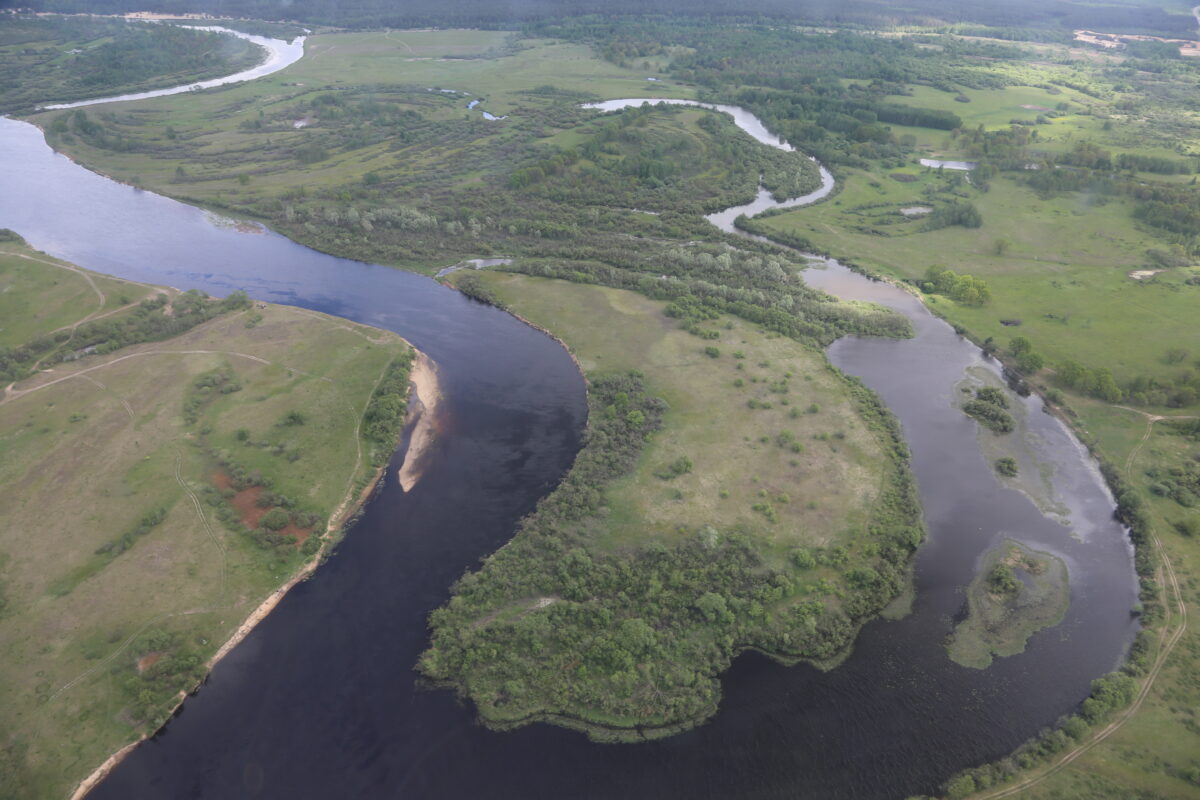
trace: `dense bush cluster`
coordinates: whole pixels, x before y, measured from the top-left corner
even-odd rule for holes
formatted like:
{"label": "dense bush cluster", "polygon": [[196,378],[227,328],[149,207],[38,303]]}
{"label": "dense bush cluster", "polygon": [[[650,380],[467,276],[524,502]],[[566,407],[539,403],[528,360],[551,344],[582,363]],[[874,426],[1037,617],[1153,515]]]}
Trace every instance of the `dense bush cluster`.
{"label": "dense bush cluster", "polygon": [[1015,429],[1015,423],[1013,417],[1007,412],[1008,402],[1002,391],[993,387],[984,387],[976,390],[974,398],[964,403],[962,407],[964,412],[984,425],[997,434],[1009,433]]}
{"label": "dense bush cluster", "polygon": [[364,425],[362,434],[370,449],[370,463],[376,466],[386,463],[395,449],[406,418],[408,398],[410,391],[409,376],[415,353],[410,349],[394,359],[388,366],[383,378],[373,393],[363,418]]}
{"label": "dense bush cluster", "polygon": [[198,290],[189,290],[170,301],[170,313],[165,312],[169,301],[166,295],[144,301],[131,312],[85,323],[73,329],[65,329],[17,347],[0,347],[0,380],[18,380],[29,375],[37,364],[50,364],[75,360],[90,355],[106,354],[131,345],[171,338],[226,312],[248,308],[251,303],[244,292],[235,292],[221,300],[214,300]]}
{"label": "dense bush cluster", "polygon": [[877,335],[901,338],[911,336],[911,325],[905,317],[887,310],[867,311],[844,304],[806,285],[780,257],[726,247],[696,245],[627,253],[609,251],[606,259],[621,266],[585,262],[565,263],[527,261],[501,268],[535,275],[634,290],[654,299],[671,301],[669,308],[703,308],[706,314],[730,313],[795,339],[809,339],[826,344],[845,334]]}
{"label": "dense bush cluster", "polygon": [[953,271],[940,266],[930,266],[926,273],[926,279],[922,286],[925,291],[944,295],[964,305],[973,306],[987,305],[991,300],[991,291],[986,282],[979,278],[968,274],[960,275]]}

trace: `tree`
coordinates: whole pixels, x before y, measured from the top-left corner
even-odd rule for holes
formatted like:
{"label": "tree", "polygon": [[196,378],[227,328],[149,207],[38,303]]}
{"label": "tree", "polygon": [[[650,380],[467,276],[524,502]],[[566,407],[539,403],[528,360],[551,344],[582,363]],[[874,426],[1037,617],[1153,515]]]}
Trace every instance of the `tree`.
{"label": "tree", "polygon": [[733,614],[729,611],[725,599],[722,595],[712,592],[706,592],[697,601],[696,606],[707,621],[714,623],[724,623],[733,621]]}
{"label": "tree", "polygon": [[1012,595],[1017,593],[1021,587],[1021,583],[1016,576],[1011,566],[1005,563],[1001,563],[996,566],[988,576],[989,588],[993,593],[1003,595]]}
{"label": "tree", "polygon": [[1015,477],[1018,473],[1018,464],[1012,457],[1003,457],[996,460],[994,466],[997,473],[1006,477]]}
{"label": "tree", "polygon": [[1018,356],[1016,360],[1018,368],[1025,374],[1033,374],[1040,370],[1044,365],[1044,360],[1042,356],[1034,352],[1030,351]]}
{"label": "tree", "polygon": [[269,512],[259,521],[261,525],[271,531],[279,531],[288,525],[290,521],[290,516],[284,509],[276,507]]}
{"label": "tree", "polygon": [[1163,357],[1166,364],[1177,364],[1186,360],[1190,353],[1184,348],[1174,347],[1167,350]]}
{"label": "tree", "polygon": [[1123,393],[1117,384],[1111,372],[1106,368],[1102,368],[1095,373],[1096,383],[1094,392],[1098,397],[1108,402],[1117,402],[1122,399]]}
{"label": "tree", "polygon": [[964,798],[976,791],[976,783],[973,777],[968,774],[964,774],[953,779],[946,784],[946,789],[947,793],[950,798]]}
{"label": "tree", "polygon": [[993,253],[997,256],[1005,256],[1012,246],[1012,242],[1005,238],[997,238],[993,244]]}

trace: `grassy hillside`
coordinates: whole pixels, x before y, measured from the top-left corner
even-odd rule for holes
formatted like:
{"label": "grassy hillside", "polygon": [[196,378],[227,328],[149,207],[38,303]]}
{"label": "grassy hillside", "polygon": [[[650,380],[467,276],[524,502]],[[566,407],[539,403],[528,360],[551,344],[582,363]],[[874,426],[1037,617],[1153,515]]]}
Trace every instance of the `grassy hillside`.
{"label": "grassy hillside", "polygon": [[[390,364],[407,364],[409,349],[397,336],[310,312],[262,304],[245,304],[172,337],[51,365],[9,387],[0,401],[0,518],[0,650],[0,797],[59,797],[116,749],[159,726],[181,693],[205,675],[207,660],[264,598],[298,572],[320,547],[329,521],[346,507],[372,471],[373,446],[360,428],[367,402]],[[9,330],[42,335],[106,306],[88,284],[119,301],[145,296],[152,288],[95,275],[6,243],[0,280],[22,295],[45,290],[51,313],[38,314],[36,301],[5,317]],[[182,300],[177,293],[165,309],[163,315]]]}

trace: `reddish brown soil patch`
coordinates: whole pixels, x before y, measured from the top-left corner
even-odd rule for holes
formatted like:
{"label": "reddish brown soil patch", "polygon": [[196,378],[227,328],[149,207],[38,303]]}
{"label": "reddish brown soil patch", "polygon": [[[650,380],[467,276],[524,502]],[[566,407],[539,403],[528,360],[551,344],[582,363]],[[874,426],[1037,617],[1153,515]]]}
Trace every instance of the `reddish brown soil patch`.
{"label": "reddish brown soil patch", "polygon": [[157,651],[146,654],[137,660],[137,670],[139,674],[143,674],[147,670],[156,664],[161,658],[163,654]]}
{"label": "reddish brown soil patch", "polygon": [[294,523],[290,523],[278,533],[287,536],[291,536],[296,539],[297,546],[301,546],[307,539],[311,533],[310,529],[305,529],[297,527]]}
{"label": "reddish brown soil patch", "polygon": [[[251,530],[257,529],[262,518],[271,510],[270,506],[264,507],[258,506],[258,501],[264,490],[260,485],[238,491],[228,500],[238,513],[241,524]],[[301,528],[290,522],[279,534],[293,537],[296,541],[297,547],[301,546],[311,534],[311,529]],[[220,470],[212,474],[212,482],[222,490],[233,489],[231,478]]]}
{"label": "reddish brown soil patch", "polygon": [[229,500],[238,513],[241,521],[244,526],[252,530],[259,527],[259,521],[270,511],[270,507],[259,507],[256,502],[264,491],[262,487],[255,486],[239,491]]}

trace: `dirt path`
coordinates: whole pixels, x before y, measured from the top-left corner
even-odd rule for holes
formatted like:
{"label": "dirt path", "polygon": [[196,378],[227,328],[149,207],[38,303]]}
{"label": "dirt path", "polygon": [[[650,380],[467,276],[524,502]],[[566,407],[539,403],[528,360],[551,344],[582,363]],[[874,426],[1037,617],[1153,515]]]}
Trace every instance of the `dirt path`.
{"label": "dirt path", "polygon": [[[109,316],[137,305],[137,303],[131,303],[101,314],[102,310],[107,302],[107,296],[97,285],[88,271],[74,266],[7,250],[0,250],[0,254],[19,258],[55,267],[78,274],[85,280],[98,297],[98,305],[96,310],[70,325],[51,331],[53,333],[69,329],[73,333],[76,328],[84,323]],[[148,289],[155,289],[149,285],[134,281],[124,281],[130,284]]]}
{"label": "dirt path", "polygon": [[110,394],[114,397],[121,403],[130,419],[133,420],[135,415],[129,403],[122,397],[108,387],[103,383],[87,375],[81,375],[82,378],[95,385],[104,391]]}
{"label": "dirt path", "polygon": [[[372,329],[356,324],[336,324],[332,327],[353,333],[373,344],[383,344],[393,340],[393,335],[389,332],[385,335],[371,336],[367,331]],[[321,320],[328,323],[339,318],[321,314],[297,307],[282,307],[291,312]]]}
{"label": "dirt path", "polygon": [[221,589],[219,595],[220,608],[226,607],[228,564],[228,556],[227,551],[220,537],[214,529],[197,494],[185,480],[182,474],[183,452],[178,442],[174,442],[176,457],[174,468],[174,478],[188,496],[195,511],[207,535],[219,554],[221,565]]}
{"label": "dirt path", "polygon": [[398,42],[406,48],[411,55],[417,55],[413,49],[408,43],[401,39],[393,39],[392,36],[393,31],[389,29],[385,34],[385,39]]}
{"label": "dirt path", "polygon": [[233,351],[227,351],[198,349],[196,350],[153,350],[130,354],[65,375],[26,389],[14,389],[15,383],[5,388],[4,396],[0,400],[0,404],[49,387],[74,378],[85,377],[90,373],[130,359],[156,355],[199,355],[214,354],[238,357],[254,361],[265,365],[278,366],[292,372],[328,382],[333,382],[329,377],[318,376],[250,354]]}
{"label": "dirt path", "polygon": [[0,255],[6,255],[40,263],[73,272],[83,277],[98,297],[100,306],[97,310],[102,309],[107,300],[107,296],[96,284],[89,273],[79,268],[62,263],[7,250],[0,250]]}
{"label": "dirt path", "polygon": [[1174,415],[1168,416],[1151,414],[1147,412],[1125,406],[1117,405],[1116,407],[1144,416],[1147,421],[1146,430],[1142,437],[1127,458],[1124,466],[1125,472],[1129,472],[1135,459],[1152,434],[1154,424],[1159,421],[1166,420],[1194,420],[1200,417],[1187,415]]}

